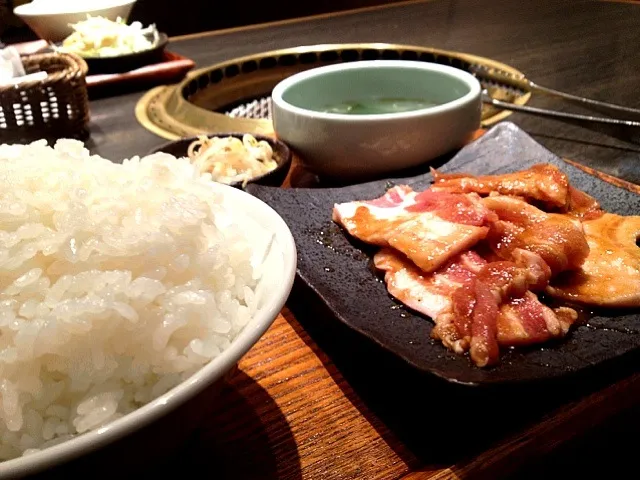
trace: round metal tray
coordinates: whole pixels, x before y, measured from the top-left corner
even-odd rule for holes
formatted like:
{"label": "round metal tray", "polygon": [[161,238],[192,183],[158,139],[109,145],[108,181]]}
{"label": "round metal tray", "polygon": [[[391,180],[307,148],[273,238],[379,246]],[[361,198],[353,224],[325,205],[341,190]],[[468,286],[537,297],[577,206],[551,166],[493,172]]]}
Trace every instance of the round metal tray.
{"label": "round metal tray", "polygon": [[[522,105],[530,99],[531,92],[518,88],[503,79],[510,78],[524,78],[524,74],[510,66],[490,59],[469,54],[416,46],[374,43],[368,44],[312,45],[260,53],[223,62],[191,72],[181,83],[152,89],[141,98],[136,106],[136,117],[145,128],[164,138],[172,140],[200,134],[238,131],[267,135],[273,135],[269,94],[278,82],[295,73],[327,64],[378,59],[401,59],[445,64],[465,70],[475,75],[494,98]],[[488,105],[483,105],[481,125],[486,127],[507,117],[510,112],[500,110]],[[494,72],[500,73],[500,77],[493,77]]]}

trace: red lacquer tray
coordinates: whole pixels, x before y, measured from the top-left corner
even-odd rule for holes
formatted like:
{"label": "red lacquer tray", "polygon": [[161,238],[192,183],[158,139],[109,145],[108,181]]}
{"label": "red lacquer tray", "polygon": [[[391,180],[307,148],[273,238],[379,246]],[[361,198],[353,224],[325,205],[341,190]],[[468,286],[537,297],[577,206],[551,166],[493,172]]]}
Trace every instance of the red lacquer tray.
{"label": "red lacquer tray", "polygon": [[[98,91],[104,91],[107,87],[120,90],[132,86],[173,83],[177,82],[183,78],[185,74],[195,66],[195,61],[170,51],[165,50],[162,61],[123,73],[105,74],[97,74],[93,75],[89,72],[86,79],[88,88],[91,94]],[[31,41],[12,45],[22,54],[29,54],[38,52],[49,47],[45,40]]]}

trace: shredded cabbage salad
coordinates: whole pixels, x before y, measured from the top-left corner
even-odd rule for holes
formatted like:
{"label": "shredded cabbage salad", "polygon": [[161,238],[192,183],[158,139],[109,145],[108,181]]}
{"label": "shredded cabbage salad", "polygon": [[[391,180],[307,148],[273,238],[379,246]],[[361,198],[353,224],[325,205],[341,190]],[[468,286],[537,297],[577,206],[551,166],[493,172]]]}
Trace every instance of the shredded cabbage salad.
{"label": "shredded cabbage salad", "polygon": [[244,185],[253,178],[271,171],[277,167],[277,163],[273,158],[273,151],[271,145],[264,140],[259,141],[251,135],[245,134],[242,139],[234,137],[217,137],[209,138],[203,135],[189,145],[188,156],[191,161],[199,170],[203,174],[210,174],[213,181],[228,184],[242,181]]}
{"label": "shredded cabbage salad", "polygon": [[133,22],[129,25],[119,16],[115,22],[104,17],[87,15],[87,19],[71,25],[74,32],[64,40],[59,50],[77,54],[83,57],[111,57],[135,53],[153,48],[158,40],[158,32],[154,24],[144,28],[140,22]]}

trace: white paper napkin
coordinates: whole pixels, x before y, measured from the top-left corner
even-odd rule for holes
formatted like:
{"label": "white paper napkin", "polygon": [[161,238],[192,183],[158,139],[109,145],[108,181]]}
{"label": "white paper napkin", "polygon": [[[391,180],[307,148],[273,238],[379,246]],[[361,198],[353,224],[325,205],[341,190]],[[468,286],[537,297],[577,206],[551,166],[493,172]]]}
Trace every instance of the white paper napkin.
{"label": "white paper napkin", "polygon": [[10,46],[0,50],[0,81],[5,81],[14,78],[24,76],[26,73],[22,64],[18,51],[13,47]]}
{"label": "white paper napkin", "polygon": [[18,52],[14,47],[10,46],[0,50],[0,85],[15,85],[28,80],[42,80],[47,78],[47,73],[43,71],[37,72],[27,75]]}

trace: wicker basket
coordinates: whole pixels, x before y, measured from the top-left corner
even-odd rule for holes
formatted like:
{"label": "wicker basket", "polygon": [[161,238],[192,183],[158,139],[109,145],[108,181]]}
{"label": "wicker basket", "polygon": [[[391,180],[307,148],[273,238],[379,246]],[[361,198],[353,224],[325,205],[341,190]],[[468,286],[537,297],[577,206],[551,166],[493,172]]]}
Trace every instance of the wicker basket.
{"label": "wicker basket", "polygon": [[88,134],[89,109],[86,82],[87,65],[84,60],[73,54],[46,53],[21,56],[27,74],[45,70],[48,74],[46,80],[25,82],[15,86],[0,86],[0,143],[19,143],[28,142],[43,138],[52,141],[59,138],[69,138],[84,139]]}

